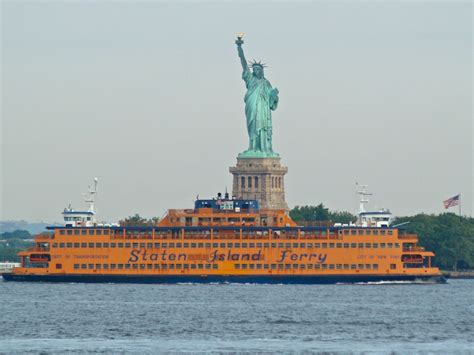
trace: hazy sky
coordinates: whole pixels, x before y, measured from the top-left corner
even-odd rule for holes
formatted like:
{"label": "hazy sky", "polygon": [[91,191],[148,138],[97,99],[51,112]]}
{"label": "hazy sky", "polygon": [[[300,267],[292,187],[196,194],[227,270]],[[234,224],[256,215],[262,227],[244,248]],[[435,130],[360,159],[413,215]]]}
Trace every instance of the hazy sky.
{"label": "hazy sky", "polygon": [[461,192],[463,213],[473,214],[472,33],[472,6],[470,1],[376,2],[201,2],[38,2],[2,1],[1,219],[60,221],[62,209],[71,202],[76,209],[84,207],[81,194],[96,175],[100,179],[97,205],[100,220],[114,221],[137,212],[147,217],[163,215],[168,208],[190,208],[196,195],[211,197],[233,184],[228,168],[236,163],[236,155],[247,147],[243,97],[245,89],[234,41],[237,32],[245,32],[244,49],[248,59],[260,59],[269,64],[264,76],[280,90],[280,105],[273,115],[274,147],[289,170],[286,179],[286,196],[289,206],[323,203],[331,209],[357,211],[356,181],[370,185],[372,207],[388,207],[397,215],[443,212],[442,200]]}

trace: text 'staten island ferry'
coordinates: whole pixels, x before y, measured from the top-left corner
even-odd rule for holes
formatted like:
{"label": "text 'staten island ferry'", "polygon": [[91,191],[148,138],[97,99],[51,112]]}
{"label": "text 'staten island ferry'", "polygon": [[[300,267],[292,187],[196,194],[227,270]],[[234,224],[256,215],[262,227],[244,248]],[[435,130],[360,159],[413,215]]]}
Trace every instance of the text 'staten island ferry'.
{"label": "text 'staten island ferry'", "polygon": [[361,191],[361,211],[356,225],[319,226],[299,226],[282,210],[266,210],[259,208],[259,201],[228,198],[228,194],[207,200],[197,199],[193,209],[172,210],[154,227],[127,227],[115,225],[100,225],[96,223],[94,204],[95,189],[89,191],[89,209],[85,211],[75,211],[69,207],[64,210],[64,226],[49,228],[54,234],[41,234],[35,237],[36,245],[28,250],[20,253],[22,266],[14,269],[12,273],[3,274],[4,280],[25,281],[168,283],[190,282],[195,283],[224,282],[255,283],[296,283],[300,284],[416,280],[438,282],[444,281],[439,269],[431,265],[434,254],[417,245],[417,235],[402,233],[399,229],[390,227],[390,211],[364,212],[363,208],[365,191]]}

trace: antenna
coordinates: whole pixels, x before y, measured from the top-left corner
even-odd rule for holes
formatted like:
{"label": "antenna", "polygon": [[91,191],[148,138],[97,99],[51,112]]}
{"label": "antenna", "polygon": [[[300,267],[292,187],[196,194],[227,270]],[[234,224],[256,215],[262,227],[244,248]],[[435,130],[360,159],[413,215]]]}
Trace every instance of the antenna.
{"label": "antenna", "polygon": [[359,213],[361,213],[365,212],[365,210],[364,205],[368,203],[369,201],[367,197],[372,195],[372,193],[370,193],[366,192],[366,188],[369,186],[365,184],[360,184],[357,182],[356,181],[356,186],[360,187],[362,189],[356,192],[360,196],[359,205]]}
{"label": "antenna", "polygon": [[98,190],[98,179],[96,176],[94,179],[94,186],[93,190],[89,184],[88,188],[88,192],[83,195],[87,196],[85,198],[85,202],[89,204],[89,208],[88,211],[91,212],[95,213],[94,203],[95,199],[95,195],[97,194]]}

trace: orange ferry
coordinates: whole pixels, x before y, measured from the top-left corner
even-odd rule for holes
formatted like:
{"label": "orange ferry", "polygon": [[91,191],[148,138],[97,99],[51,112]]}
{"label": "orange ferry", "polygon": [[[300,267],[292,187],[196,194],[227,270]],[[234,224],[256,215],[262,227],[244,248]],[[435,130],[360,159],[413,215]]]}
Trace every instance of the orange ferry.
{"label": "orange ferry", "polygon": [[35,246],[19,253],[22,265],[3,275],[6,281],[88,282],[173,283],[199,283],[222,282],[253,283],[287,283],[302,284],[417,280],[437,282],[445,281],[438,268],[432,266],[433,253],[417,245],[418,239],[416,235],[404,233],[399,229],[388,226],[390,218],[387,210],[359,213],[359,223],[352,225],[316,226],[299,226],[287,214],[285,210],[260,210],[258,201],[229,198],[228,194],[207,200],[197,200],[193,209],[172,210],[154,227],[135,227],[96,224],[93,203],[96,190],[90,190],[89,209],[81,212],[68,208],[63,211],[65,225],[48,227],[53,233],[41,234],[35,237]]}

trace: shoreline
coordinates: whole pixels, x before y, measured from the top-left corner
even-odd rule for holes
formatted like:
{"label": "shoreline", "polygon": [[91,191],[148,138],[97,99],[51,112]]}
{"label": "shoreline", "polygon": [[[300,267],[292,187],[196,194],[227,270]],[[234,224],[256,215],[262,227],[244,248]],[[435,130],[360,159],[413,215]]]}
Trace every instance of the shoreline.
{"label": "shoreline", "polygon": [[474,279],[474,270],[464,271],[453,271],[441,270],[441,271],[443,275],[444,276],[449,279]]}

